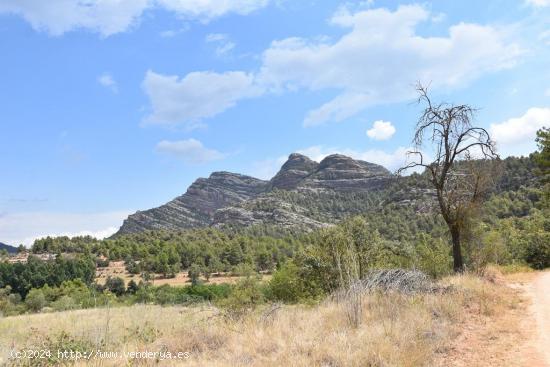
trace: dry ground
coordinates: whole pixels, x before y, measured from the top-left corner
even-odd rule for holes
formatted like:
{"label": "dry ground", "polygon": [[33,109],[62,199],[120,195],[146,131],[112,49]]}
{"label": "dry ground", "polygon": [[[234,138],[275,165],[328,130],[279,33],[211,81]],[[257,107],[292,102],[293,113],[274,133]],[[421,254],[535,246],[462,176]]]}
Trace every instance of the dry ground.
{"label": "dry ground", "polygon": [[488,272],[486,278],[500,288],[508,301],[501,304],[491,312],[482,312],[479,305],[474,304],[466,308],[465,322],[454,326],[458,337],[452,342],[449,352],[441,355],[437,362],[438,366],[475,367],[497,366],[524,367],[550,367],[548,352],[550,333],[550,298],[550,272],[541,273],[537,272],[519,273],[504,275],[493,269]]}
{"label": "dry ground", "polygon": [[[38,348],[117,351],[151,351],[190,352],[186,361],[159,361],[159,365],[212,366],[382,366],[515,366],[504,361],[521,360],[522,351],[516,344],[528,341],[521,328],[522,317],[528,305],[521,297],[520,290],[512,289],[499,280],[489,280],[467,275],[449,278],[443,282],[453,285],[453,290],[447,293],[410,296],[392,294],[364,296],[362,305],[363,321],[359,327],[353,328],[347,320],[347,304],[329,301],[313,306],[297,306],[265,307],[239,320],[228,319],[223,312],[212,306],[182,307],[139,306],[19,316],[0,319],[0,358],[6,358],[10,349]],[[158,365],[156,360],[131,361],[127,358],[81,361],[78,365],[104,366],[135,365]]]}
{"label": "dry ground", "polygon": [[[108,277],[119,277],[123,279],[127,285],[130,280],[134,280],[138,284],[142,279],[140,275],[134,275],[127,272],[123,261],[111,261],[107,267],[99,267],[96,271],[96,282],[103,285]],[[152,283],[155,285],[162,285],[166,284],[174,286],[179,286],[190,285],[191,281],[186,270],[178,273],[175,278],[165,278],[160,274],[155,274]],[[236,282],[242,277],[236,276],[232,276],[226,273],[222,273],[218,274],[214,274],[207,282],[203,277],[202,281],[212,284],[216,284],[227,283],[231,284]],[[266,281],[270,279],[271,275],[265,274],[261,278]]]}

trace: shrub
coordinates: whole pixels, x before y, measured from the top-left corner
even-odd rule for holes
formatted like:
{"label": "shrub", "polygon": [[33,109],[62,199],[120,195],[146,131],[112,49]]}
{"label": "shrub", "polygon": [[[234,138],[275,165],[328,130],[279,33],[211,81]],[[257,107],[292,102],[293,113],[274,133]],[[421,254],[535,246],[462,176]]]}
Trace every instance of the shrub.
{"label": "shrub", "polygon": [[440,239],[435,239],[430,236],[422,233],[418,238],[415,249],[418,257],[417,267],[424,272],[434,278],[438,278],[450,274],[452,267],[452,258],[450,255],[450,247]]}
{"label": "shrub", "polygon": [[42,308],[46,306],[47,302],[44,293],[39,289],[31,289],[27,296],[25,300],[26,305],[31,311],[36,312],[40,311]]}
{"label": "shrub", "polygon": [[123,279],[119,277],[108,277],[105,284],[105,289],[108,290],[117,296],[120,296],[124,294],[126,289],[125,288],[125,284]]}
{"label": "shrub", "polygon": [[226,310],[228,316],[232,318],[240,318],[260,304],[265,301],[264,295],[260,286],[259,278],[256,276],[250,276],[241,280],[233,287],[232,291],[228,297],[220,301],[219,305]]}
{"label": "shrub", "polygon": [[302,273],[303,272],[294,262],[288,262],[274,273],[268,284],[267,292],[270,299],[280,301],[287,303],[296,303],[301,301],[310,300],[315,298],[323,292],[320,289],[309,281]]}
{"label": "shrub", "polygon": [[527,246],[525,254],[525,261],[535,269],[544,269],[550,266],[550,235],[546,233],[535,234],[537,235],[530,236],[530,240]]}
{"label": "shrub", "polygon": [[72,297],[65,295],[64,295],[57,300],[51,303],[51,307],[56,311],[62,311],[69,310],[77,308],[77,305],[75,301]]}
{"label": "shrub", "polygon": [[134,294],[138,291],[139,287],[137,283],[132,279],[128,284],[127,287],[127,292],[131,294]]}
{"label": "shrub", "polygon": [[200,276],[203,270],[202,267],[196,264],[192,264],[189,270],[188,271],[188,275],[191,281],[192,285],[196,285],[200,284]]}

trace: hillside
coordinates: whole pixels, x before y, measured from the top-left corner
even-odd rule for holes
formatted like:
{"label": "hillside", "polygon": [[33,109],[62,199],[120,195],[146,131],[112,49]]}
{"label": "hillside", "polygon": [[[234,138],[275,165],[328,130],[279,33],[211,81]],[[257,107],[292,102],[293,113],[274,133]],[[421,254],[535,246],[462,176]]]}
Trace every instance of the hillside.
{"label": "hillside", "polygon": [[186,193],[159,207],[135,213],[127,218],[117,234],[137,233],[147,230],[176,230],[212,226],[219,227],[234,226],[238,227],[263,224],[310,229],[319,228],[351,214],[364,211],[365,207],[359,208],[339,209],[325,205],[331,202],[343,203],[349,201],[365,203],[385,189],[396,178],[388,170],[381,166],[340,155],[330,155],[318,163],[301,154],[293,153],[272,180],[266,181],[239,174],[226,172],[214,172],[207,178],[199,178],[189,188]]}
{"label": "hillside", "polygon": [[0,243],[0,251],[5,249],[9,253],[17,253],[17,248],[13,246],[8,245],[1,242]]}

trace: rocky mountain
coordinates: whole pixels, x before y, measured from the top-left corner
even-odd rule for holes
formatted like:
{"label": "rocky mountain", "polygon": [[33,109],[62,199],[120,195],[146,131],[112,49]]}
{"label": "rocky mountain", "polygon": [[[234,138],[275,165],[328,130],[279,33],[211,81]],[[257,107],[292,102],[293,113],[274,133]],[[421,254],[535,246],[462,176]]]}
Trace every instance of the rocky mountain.
{"label": "rocky mountain", "polygon": [[17,253],[17,248],[0,242],[0,250],[4,250],[4,249],[8,251],[8,253]]}
{"label": "rocky mountain", "polygon": [[226,172],[214,172],[207,178],[199,178],[188,189],[186,193],[159,207],[132,214],[125,220],[117,235],[158,229],[171,230],[211,226],[222,227],[227,226],[274,225],[285,227],[317,228],[334,222],[344,216],[363,211],[366,205],[376,205],[381,199],[380,192],[386,189],[395,178],[388,170],[381,166],[340,155],[330,155],[318,163],[301,154],[293,153],[283,165],[280,170],[269,182],[244,175]]}
{"label": "rocky mountain", "polygon": [[124,222],[118,233],[123,234],[140,232],[146,230],[175,230],[189,228],[210,226],[215,212],[219,209],[232,206],[256,197],[267,189],[268,182],[248,176],[226,172],[213,172],[208,179],[199,178],[189,187],[186,193],[159,207],[135,213],[129,216]]}

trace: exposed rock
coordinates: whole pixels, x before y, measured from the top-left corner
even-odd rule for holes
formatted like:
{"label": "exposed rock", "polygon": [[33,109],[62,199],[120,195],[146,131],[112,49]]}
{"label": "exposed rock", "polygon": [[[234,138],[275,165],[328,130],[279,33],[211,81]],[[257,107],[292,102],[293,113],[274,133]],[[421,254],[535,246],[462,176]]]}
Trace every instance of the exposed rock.
{"label": "exposed rock", "polygon": [[[333,155],[326,157],[320,164],[303,155],[294,153],[288,159],[279,172],[268,182],[251,177],[227,172],[214,172],[208,179],[200,178],[191,185],[185,194],[159,207],[130,215],[125,221],[117,234],[133,233],[148,230],[177,230],[196,227],[217,226],[248,226],[258,224],[268,224],[285,227],[298,226],[305,229],[311,229],[329,225],[317,219],[333,217],[334,204],[319,202],[317,207],[327,207],[325,216],[296,204],[296,200],[305,201],[307,206],[309,198],[320,198],[319,192],[332,192],[350,196],[358,192],[376,191],[386,186],[393,177],[388,170],[378,165],[353,159],[342,155]],[[286,191],[297,195],[293,204],[287,202],[285,196],[271,194]]]}
{"label": "exposed rock", "polygon": [[315,172],[319,168],[319,163],[316,162],[303,155],[297,153],[293,153],[289,157],[285,164],[281,168],[281,169],[271,180],[271,188],[284,189],[286,190],[295,189],[301,181],[309,175]]}
{"label": "exposed rock", "polygon": [[375,164],[353,159],[349,157],[337,154],[327,156],[327,157],[321,161],[317,170],[302,181],[301,185],[307,187],[317,187],[341,191],[355,191],[374,190],[382,188],[387,184],[392,177],[391,173],[383,167]]}
{"label": "exposed rock", "polygon": [[217,209],[237,204],[255,197],[266,189],[268,182],[248,176],[226,172],[214,172],[208,179],[202,178],[197,179],[188,189],[186,193],[159,207],[144,211],[139,211],[126,219],[117,234],[133,233],[148,230],[162,229],[167,230],[175,230],[188,228],[209,226]]}

